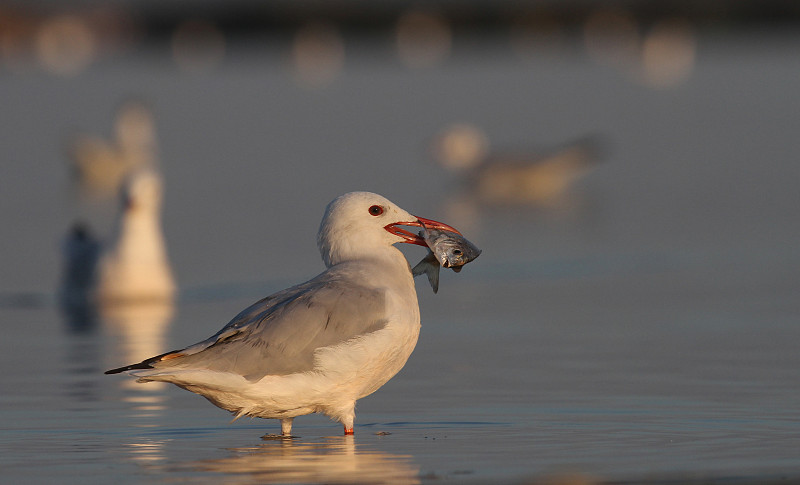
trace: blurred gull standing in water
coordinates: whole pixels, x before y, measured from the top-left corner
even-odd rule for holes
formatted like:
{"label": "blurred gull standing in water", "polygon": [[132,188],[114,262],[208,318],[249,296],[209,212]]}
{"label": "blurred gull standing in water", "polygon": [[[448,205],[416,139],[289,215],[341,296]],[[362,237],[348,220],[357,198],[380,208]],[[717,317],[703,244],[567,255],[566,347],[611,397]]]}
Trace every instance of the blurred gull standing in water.
{"label": "blurred gull standing in water", "polygon": [[134,173],[127,180],[122,191],[122,205],[111,244],[104,250],[98,263],[97,288],[97,298],[100,303],[139,301],[163,301],[172,299],[176,289],[168,259],[160,222],[160,217],[162,198],[162,178],[155,170],[142,170]]}
{"label": "blurred gull standing in water", "polygon": [[117,192],[127,175],[136,170],[144,168],[155,168],[157,161],[157,143],[153,116],[149,108],[139,101],[127,101],[121,105],[116,114],[114,124],[114,135],[111,140],[106,140],[94,135],[81,134],[74,137],[69,144],[68,151],[72,164],[73,171],[80,182],[81,188],[92,194],[103,196],[112,195]]}
{"label": "blurred gull standing in water", "polygon": [[128,371],[142,382],[155,381],[170,382],[206,398],[215,405],[236,415],[280,419],[282,436],[290,436],[294,417],[312,413],[323,413],[344,425],[344,434],[353,434],[355,401],[376,391],[402,368],[416,345],[420,329],[420,315],[413,278],[408,262],[394,244],[408,243],[426,246],[423,238],[398,226],[426,227],[458,232],[445,224],[411,215],[382,196],[366,192],[352,192],[336,198],[327,206],[317,237],[318,246],[327,269],[309,281],[268,296],[244,310],[213,336],[191,346],[106,372],[110,374]]}
{"label": "blurred gull standing in water", "polygon": [[66,306],[76,305],[85,302],[87,294],[94,289],[96,281],[96,267],[101,249],[100,243],[85,223],[78,222],[70,230],[63,243],[62,250],[64,257],[62,273],[61,294],[62,304]]}
{"label": "blurred gull standing in water", "polygon": [[562,195],[575,180],[591,171],[602,158],[604,147],[603,140],[597,136],[586,136],[563,144],[554,148],[540,151],[529,150],[516,152],[490,152],[487,136],[479,128],[466,124],[455,124],[434,139],[433,150],[438,162],[462,176],[472,195],[484,204],[497,205],[522,204],[543,205],[550,203]]}
{"label": "blurred gull standing in water", "polygon": [[62,243],[62,251],[63,257],[59,295],[59,303],[66,316],[69,326],[76,330],[84,330],[92,327],[96,321],[95,309],[91,297],[96,285],[96,269],[101,250],[101,244],[84,222],[78,222],[72,227]]}
{"label": "blurred gull standing in water", "polygon": [[67,235],[63,248],[63,270],[60,293],[62,305],[69,313],[86,305],[150,301],[172,301],[176,288],[168,260],[160,224],[162,184],[160,175],[153,170],[142,170],[131,174],[121,190],[121,207],[117,216],[115,231],[108,244],[101,244],[83,223],[76,224]]}

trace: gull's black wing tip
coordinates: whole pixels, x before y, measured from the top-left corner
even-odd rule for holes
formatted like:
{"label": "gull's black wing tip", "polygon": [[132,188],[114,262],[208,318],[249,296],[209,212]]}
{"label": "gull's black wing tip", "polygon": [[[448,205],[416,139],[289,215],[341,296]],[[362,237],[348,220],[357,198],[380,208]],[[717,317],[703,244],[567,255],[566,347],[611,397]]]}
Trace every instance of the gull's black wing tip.
{"label": "gull's black wing tip", "polygon": [[181,356],[181,351],[175,350],[149,358],[139,363],[129,365],[105,371],[104,374],[116,374],[131,370],[153,369],[153,363]]}

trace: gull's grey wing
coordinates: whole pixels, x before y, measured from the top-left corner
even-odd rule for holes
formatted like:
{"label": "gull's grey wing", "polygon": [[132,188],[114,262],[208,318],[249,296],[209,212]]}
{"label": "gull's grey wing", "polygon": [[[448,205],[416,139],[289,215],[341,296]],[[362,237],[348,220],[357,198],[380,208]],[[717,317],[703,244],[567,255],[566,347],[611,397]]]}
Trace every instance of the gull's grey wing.
{"label": "gull's grey wing", "polygon": [[382,291],[364,287],[340,280],[315,280],[275,294],[261,300],[243,311],[213,337],[180,351],[165,354],[157,361],[151,362],[151,367],[162,368],[206,369],[239,374],[255,381],[266,375],[281,375],[312,370],[315,349],[332,346],[358,336],[379,330],[386,325],[384,295]]}

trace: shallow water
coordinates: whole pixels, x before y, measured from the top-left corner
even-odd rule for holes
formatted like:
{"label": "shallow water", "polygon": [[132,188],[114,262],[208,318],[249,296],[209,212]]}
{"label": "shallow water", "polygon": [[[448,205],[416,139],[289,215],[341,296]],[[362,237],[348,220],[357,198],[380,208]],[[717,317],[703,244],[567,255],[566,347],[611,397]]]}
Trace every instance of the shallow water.
{"label": "shallow water", "polygon": [[[313,482],[335,483],[514,482],[575,473],[602,480],[716,479],[745,480],[800,476],[800,352],[800,258],[798,96],[797,36],[750,39],[700,38],[696,70],[683,86],[655,91],[581,57],[524,64],[506,55],[461,57],[431,70],[413,71],[367,56],[350,60],[342,78],[319,92],[295,86],[274,55],[247,54],[230,60],[219,71],[198,75],[182,74],[153,52],[99,64],[75,79],[64,80],[33,73],[3,76],[4,124],[0,139],[7,152],[0,179],[0,216],[7,231],[0,240],[0,316],[5,336],[0,342],[0,474],[9,483],[161,482],[224,483]],[[258,297],[311,277],[321,270],[313,240],[323,207],[332,197],[354,188],[381,192],[413,213],[454,224],[484,250],[461,274],[443,272],[439,295],[418,279],[423,328],[419,344],[404,370],[377,393],[358,402],[355,437],[342,437],[340,426],[318,415],[295,420],[295,440],[261,440],[263,434],[277,432],[278,422],[243,419],[229,424],[230,416],[187,391],[101,374],[104,370],[204,339]],[[107,132],[112,108],[130,93],[146,97],[156,109],[167,190],[164,222],[171,260],[182,289],[177,305],[118,308],[69,320],[55,305],[60,238],[76,216],[90,219],[103,233],[114,203],[98,207],[74,196],[60,142],[74,128]],[[588,132],[601,131],[614,146],[606,162],[554,205],[487,207],[429,161],[424,147],[441,126],[465,119],[481,125],[498,145],[556,144]],[[424,252],[406,249],[413,264]]]}

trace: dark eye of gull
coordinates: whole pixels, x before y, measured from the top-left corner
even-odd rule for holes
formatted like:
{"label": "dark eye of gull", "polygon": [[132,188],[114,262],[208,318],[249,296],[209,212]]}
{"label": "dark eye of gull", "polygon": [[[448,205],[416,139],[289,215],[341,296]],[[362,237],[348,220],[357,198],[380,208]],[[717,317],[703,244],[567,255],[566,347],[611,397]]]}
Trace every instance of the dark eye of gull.
{"label": "dark eye of gull", "polygon": [[373,216],[377,216],[381,215],[384,211],[383,207],[382,207],[378,205],[373,205],[368,209],[370,214]]}

